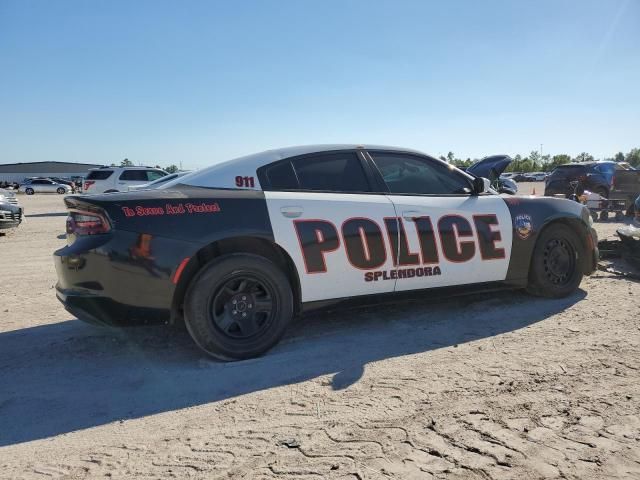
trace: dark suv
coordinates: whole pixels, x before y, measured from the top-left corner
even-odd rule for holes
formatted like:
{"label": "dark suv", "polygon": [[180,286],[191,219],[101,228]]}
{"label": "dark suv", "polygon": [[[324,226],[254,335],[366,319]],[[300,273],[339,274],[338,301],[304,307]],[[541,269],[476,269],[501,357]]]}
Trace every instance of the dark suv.
{"label": "dark suv", "polygon": [[581,189],[588,190],[607,198],[626,198],[627,194],[631,195],[636,194],[640,187],[640,171],[632,169],[628,164],[622,164],[610,161],[574,163],[562,165],[554,169],[545,182],[545,195],[550,196],[560,194],[567,196],[573,193],[573,187],[569,184],[573,181],[578,181]]}

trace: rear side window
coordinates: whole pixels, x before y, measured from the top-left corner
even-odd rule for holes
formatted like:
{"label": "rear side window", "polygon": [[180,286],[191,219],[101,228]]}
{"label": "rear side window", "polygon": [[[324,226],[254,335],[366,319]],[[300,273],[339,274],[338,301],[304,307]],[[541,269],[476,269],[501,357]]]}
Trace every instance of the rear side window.
{"label": "rear side window", "polygon": [[120,180],[131,181],[139,181],[146,182],[148,181],[147,176],[147,170],[126,170],[122,172],[119,178]]}
{"label": "rear side window", "polygon": [[283,162],[280,162],[266,169],[265,174],[272,189],[277,190],[294,190],[299,188],[298,180],[291,164],[288,160]]}
{"label": "rear side window", "polygon": [[586,167],[582,165],[568,165],[556,167],[551,174],[553,176],[565,177],[578,176],[584,173]]}
{"label": "rear side window", "polygon": [[370,187],[360,160],[355,152],[343,152],[294,159],[292,164],[298,179],[300,189],[312,191],[323,191],[349,193],[362,192],[370,192]]}
{"label": "rear side window", "polygon": [[112,170],[92,170],[94,171],[90,171],[86,178],[88,180],[105,180],[111,176],[113,172]]}

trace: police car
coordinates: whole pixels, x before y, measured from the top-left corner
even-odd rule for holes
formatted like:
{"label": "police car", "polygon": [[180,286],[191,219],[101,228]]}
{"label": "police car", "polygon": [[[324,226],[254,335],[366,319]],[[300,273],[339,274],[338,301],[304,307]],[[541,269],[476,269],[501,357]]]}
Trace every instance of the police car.
{"label": "police car", "polygon": [[258,356],[277,343],[294,317],[307,310],[348,300],[379,301],[386,295],[420,294],[437,288],[439,295],[499,288],[524,288],[536,295],[561,298],[577,290],[583,276],[594,272],[598,255],[597,241],[588,210],[577,202],[555,198],[502,196],[492,189],[487,179],[474,176],[420,152],[402,148],[353,145],[313,145],[272,150],[239,158],[185,175],[156,190],[66,197],[68,245],[54,253],[58,278],[57,296],[72,314],[94,324],[113,325],[184,321],[197,346],[219,359],[242,359]]}

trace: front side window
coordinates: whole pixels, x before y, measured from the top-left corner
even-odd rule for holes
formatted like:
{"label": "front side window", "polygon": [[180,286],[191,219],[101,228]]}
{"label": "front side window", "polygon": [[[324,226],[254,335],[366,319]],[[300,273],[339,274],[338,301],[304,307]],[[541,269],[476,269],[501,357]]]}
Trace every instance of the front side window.
{"label": "front side window", "polygon": [[147,180],[151,182],[159,179],[167,175],[166,174],[165,172],[153,170],[150,170],[146,172]]}
{"label": "front side window", "polygon": [[377,153],[371,152],[372,158],[390,192],[394,194],[433,195],[458,195],[471,193],[471,185],[469,180],[459,173],[446,167],[422,158],[407,155],[382,152]]}
{"label": "front side window", "polygon": [[300,189],[312,191],[322,191],[348,193],[367,192],[371,190],[359,158],[355,152],[339,152],[295,159],[291,162],[298,180]]}

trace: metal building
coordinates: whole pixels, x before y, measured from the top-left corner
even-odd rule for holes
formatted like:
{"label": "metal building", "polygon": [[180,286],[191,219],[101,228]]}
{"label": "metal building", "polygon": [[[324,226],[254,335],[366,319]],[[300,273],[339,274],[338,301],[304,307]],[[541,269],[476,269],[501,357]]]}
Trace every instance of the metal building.
{"label": "metal building", "polygon": [[12,164],[0,164],[0,182],[16,182],[21,183],[25,178],[34,177],[51,177],[51,176],[63,178],[80,177],[85,177],[89,169],[101,167],[102,165],[95,164],[51,161],[44,161],[42,162],[14,163]]}

